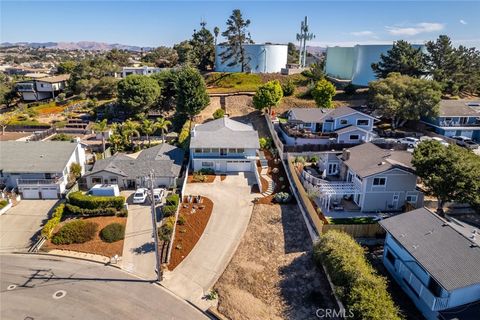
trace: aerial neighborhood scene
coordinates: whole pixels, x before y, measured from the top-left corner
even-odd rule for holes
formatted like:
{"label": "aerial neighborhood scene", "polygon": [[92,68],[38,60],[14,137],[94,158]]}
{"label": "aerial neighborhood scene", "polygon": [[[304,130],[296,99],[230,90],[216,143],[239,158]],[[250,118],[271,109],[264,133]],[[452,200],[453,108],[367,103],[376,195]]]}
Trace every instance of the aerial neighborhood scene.
{"label": "aerial neighborhood scene", "polygon": [[398,320],[480,320],[480,46],[480,1],[352,1],[11,1],[0,1],[0,319],[143,319],[295,320],[312,319]]}

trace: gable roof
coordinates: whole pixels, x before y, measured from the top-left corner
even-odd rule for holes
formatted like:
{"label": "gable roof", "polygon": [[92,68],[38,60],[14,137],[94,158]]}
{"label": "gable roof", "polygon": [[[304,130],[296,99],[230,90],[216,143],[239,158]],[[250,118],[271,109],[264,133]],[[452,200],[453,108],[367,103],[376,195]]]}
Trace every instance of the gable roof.
{"label": "gable roof", "polygon": [[125,154],[120,153],[106,159],[98,160],[91,171],[85,175],[92,175],[99,172],[105,171],[125,177],[135,178],[141,176],[146,176],[153,170],[155,176],[160,177],[177,177],[180,173],[184,157],[184,150],[168,144],[164,143],[144,150],[139,154],[137,158],[132,158]]}
{"label": "gable roof", "polygon": [[[352,170],[361,177],[365,177],[390,170],[394,168],[400,168],[409,171],[413,171],[411,162],[412,158],[412,154],[406,151],[389,150],[383,149],[371,143],[365,143],[348,149],[344,150],[346,151],[338,157]],[[344,158],[348,151],[350,154],[348,160]]]}
{"label": "gable roof", "polygon": [[421,208],[386,219],[379,222],[382,227],[415,258],[422,267],[444,288],[449,291],[475,284],[480,284],[480,248],[453,227],[450,223],[424,208]]}
{"label": "gable roof", "polygon": [[361,131],[367,133],[369,133],[370,132],[362,128],[351,125],[348,125],[348,126],[335,130],[334,132],[338,134],[342,134],[347,132],[358,131],[356,130]]}
{"label": "gable roof", "polygon": [[190,148],[230,148],[259,149],[259,137],[257,131],[250,125],[233,120],[227,117],[223,117],[203,124],[197,125],[193,128],[190,143]]}
{"label": "gable roof", "polygon": [[351,108],[346,106],[334,108],[294,108],[290,109],[290,112],[296,120],[299,120],[303,122],[321,122],[327,119],[332,118],[332,119],[349,115],[354,113],[358,113],[362,115],[371,118],[375,118],[371,116]]}
{"label": "gable roof", "polygon": [[52,141],[0,141],[0,170],[10,173],[46,173],[63,172],[70,158],[79,144],[76,142]]}
{"label": "gable roof", "polygon": [[69,80],[70,76],[69,74],[61,74],[63,75],[58,75],[54,76],[46,77],[38,79],[36,80],[42,82],[55,83]]}
{"label": "gable roof", "polygon": [[467,116],[465,117],[471,116],[476,117],[474,116],[480,117],[480,106],[475,108],[467,105],[469,103],[473,103],[480,104],[480,101],[466,100],[441,100],[439,107],[439,116],[444,117]]}

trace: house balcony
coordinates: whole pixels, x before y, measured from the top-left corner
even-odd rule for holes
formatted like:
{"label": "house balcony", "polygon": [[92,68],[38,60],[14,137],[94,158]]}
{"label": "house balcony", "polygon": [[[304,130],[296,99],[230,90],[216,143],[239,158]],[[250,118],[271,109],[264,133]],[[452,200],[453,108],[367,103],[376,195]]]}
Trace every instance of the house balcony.
{"label": "house balcony", "polygon": [[439,122],[439,127],[451,128],[458,127],[480,127],[480,116],[476,121],[475,123],[464,123],[449,121],[443,121]]}
{"label": "house balcony", "polygon": [[433,311],[438,311],[443,310],[448,308],[449,297],[437,297],[433,295],[430,291],[417,277],[400,259],[396,259],[394,268],[399,277],[404,281],[407,286],[413,293],[417,298],[421,300]]}
{"label": "house balcony", "polygon": [[17,179],[17,185],[18,187],[27,186],[42,186],[57,185],[62,183],[64,179],[62,176],[61,178],[47,179]]}
{"label": "house balcony", "polygon": [[309,129],[304,128],[300,128],[298,124],[288,122],[286,123],[280,123],[279,126],[282,131],[287,135],[293,138],[312,139],[327,139],[336,138],[337,134],[333,132],[316,132]]}

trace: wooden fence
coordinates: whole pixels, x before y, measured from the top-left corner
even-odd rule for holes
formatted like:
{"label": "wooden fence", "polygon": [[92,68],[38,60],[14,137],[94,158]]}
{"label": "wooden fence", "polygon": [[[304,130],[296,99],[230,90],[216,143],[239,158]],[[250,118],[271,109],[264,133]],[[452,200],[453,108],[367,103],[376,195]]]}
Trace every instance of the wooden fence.
{"label": "wooden fence", "polygon": [[385,233],[384,229],[377,223],[373,224],[358,224],[344,225],[328,224],[320,226],[319,234],[324,234],[331,230],[342,231],[350,235],[355,238],[369,238],[384,237]]}

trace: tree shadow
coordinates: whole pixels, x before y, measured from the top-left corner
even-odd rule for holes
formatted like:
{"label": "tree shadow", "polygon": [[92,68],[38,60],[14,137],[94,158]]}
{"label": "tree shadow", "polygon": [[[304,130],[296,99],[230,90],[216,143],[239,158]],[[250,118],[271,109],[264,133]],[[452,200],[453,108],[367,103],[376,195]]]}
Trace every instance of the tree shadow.
{"label": "tree shadow", "polygon": [[296,205],[281,205],[281,222],[283,227],[284,241],[284,249],[286,254],[292,253],[301,252],[312,250],[311,240],[310,238],[302,216]]}
{"label": "tree shadow", "polygon": [[152,252],[155,250],[155,246],[154,242],[148,242],[139,247],[131,249],[133,253],[138,254],[144,254]]}

